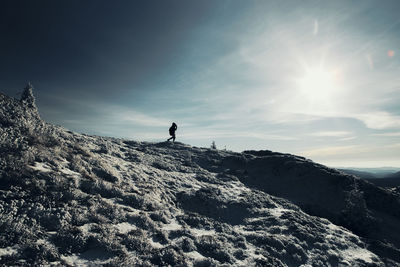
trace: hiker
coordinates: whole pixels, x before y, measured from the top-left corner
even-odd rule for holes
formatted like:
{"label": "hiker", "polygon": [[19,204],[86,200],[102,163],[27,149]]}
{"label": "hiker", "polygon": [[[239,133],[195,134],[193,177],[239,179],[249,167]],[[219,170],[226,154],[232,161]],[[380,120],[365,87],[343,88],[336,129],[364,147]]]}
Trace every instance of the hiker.
{"label": "hiker", "polygon": [[175,137],[175,132],[177,129],[177,125],[173,122],[171,127],[169,129],[169,134],[172,136],[168,139],[166,140],[168,141],[172,139],[174,143],[176,136]]}

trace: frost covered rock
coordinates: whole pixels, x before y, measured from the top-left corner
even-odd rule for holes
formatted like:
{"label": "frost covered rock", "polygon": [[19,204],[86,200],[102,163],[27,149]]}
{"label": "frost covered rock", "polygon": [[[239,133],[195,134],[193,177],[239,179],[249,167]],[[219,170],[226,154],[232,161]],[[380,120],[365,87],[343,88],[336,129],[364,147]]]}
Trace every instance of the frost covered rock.
{"label": "frost covered rock", "polygon": [[383,189],[300,157],[268,151],[248,151],[241,153],[193,147],[180,143],[150,143],[80,134],[45,123],[39,117],[30,87],[21,102],[0,94],[0,149],[0,265],[51,265],[79,266],[83,265],[134,266],[396,266],[400,264],[399,247],[399,197],[397,193]]}

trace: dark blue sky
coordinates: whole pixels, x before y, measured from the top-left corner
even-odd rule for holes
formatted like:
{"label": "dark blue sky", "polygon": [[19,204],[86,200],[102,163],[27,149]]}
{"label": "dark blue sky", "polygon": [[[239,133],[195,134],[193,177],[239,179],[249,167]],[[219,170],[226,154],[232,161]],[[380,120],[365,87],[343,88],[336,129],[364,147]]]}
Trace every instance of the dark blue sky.
{"label": "dark blue sky", "polygon": [[216,27],[220,31],[227,31],[231,25],[225,22],[240,21],[241,13],[247,8],[238,2],[233,5],[235,9],[227,9],[225,2],[202,1],[43,1],[39,3],[31,1],[8,1],[2,3],[0,18],[0,28],[4,41],[0,43],[0,70],[2,74],[0,90],[13,94],[21,90],[21,84],[29,80],[34,84],[41,112],[45,118],[56,122],[62,120],[58,111],[62,110],[73,116],[85,116],[80,108],[67,104],[68,100],[86,100],[90,102],[104,102],[147,109],[153,105],[173,108],[182,102],[178,95],[174,98],[164,100],[163,94],[171,93],[182,75],[187,75],[187,70],[194,74],[203,70],[209,61],[213,62],[217,57],[229,51],[230,44],[222,38],[223,32],[211,32],[210,28]]}
{"label": "dark blue sky", "polygon": [[400,1],[294,1],[161,1],[2,1],[0,5],[0,91],[16,97],[28,80],[33,83],[40,113],[45,120],[81,132],[159,142],[167,138],[169,125],[174,120],[178,125],[178,140],[194,145],[209,146],[214,139],[218,146],[238,151],[246,149],[268,149],[300,154],[330,165],[376,166],[400,164],[400,60]]}
{"label": "dark blue sky", "polygon": [[159,75],[172,65],[180,62],[187,47],[186,42],[196,30],[206,19],[204,15],[213,8],[205,1],[191,2],[177,1],[43,1],[39,3],[34,1],[10,1],[6,3],[2,2],[0,17],[0,28],[3,38],[1,44],[1,57],[2,87],[6,88],[20,86],[21,80],[31,79],[39,91],[62,85],[68,87],[68,92],[82,90],[87,93],[97,92],[108,97],[114,97],[116,92],[108,89],[118,83],[118,91],[135,86],[139,92],[144,87],[147,81]]}

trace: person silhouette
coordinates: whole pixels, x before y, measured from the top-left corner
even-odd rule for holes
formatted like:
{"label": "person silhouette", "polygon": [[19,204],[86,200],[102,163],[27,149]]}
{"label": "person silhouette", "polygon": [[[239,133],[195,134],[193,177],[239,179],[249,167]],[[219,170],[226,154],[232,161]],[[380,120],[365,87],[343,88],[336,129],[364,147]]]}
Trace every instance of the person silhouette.
{"label": "person silhouette", "polygon": [[172,139],[174,143],[176,136],[175,137],[175,132],[177,129],[177,125],[175,123],[174,121],[169,129],[169,134],[172,136],[168,139],[166,140],[168,141]]}

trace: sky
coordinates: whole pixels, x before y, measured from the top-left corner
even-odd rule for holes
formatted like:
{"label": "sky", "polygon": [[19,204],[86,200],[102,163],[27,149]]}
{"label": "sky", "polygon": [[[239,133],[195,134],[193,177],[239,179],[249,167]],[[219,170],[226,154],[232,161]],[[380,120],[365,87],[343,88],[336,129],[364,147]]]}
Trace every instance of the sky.
{"label": "sky", "polygon": [[400,167],[400,1],[355,1],[193,1],[101,1],[16,1],[1,1],[0,8],[0,92],[17,98],[28,81],[32,82],[40,114],[47,121],[83,133],[126,138],[142,141],[162,142],[169,138],[168,129],[173,121],[178,125],[177,140],[194,146],[209,147],[214,140],[218,148],[235,151],[252,150],[270,150],[301,155],[323,164],[336,167]]}

